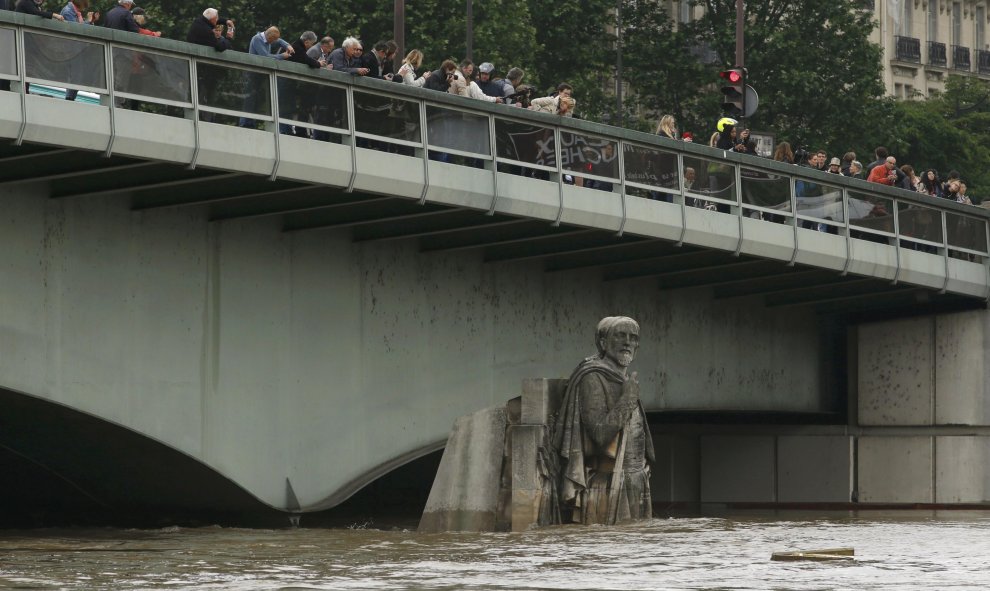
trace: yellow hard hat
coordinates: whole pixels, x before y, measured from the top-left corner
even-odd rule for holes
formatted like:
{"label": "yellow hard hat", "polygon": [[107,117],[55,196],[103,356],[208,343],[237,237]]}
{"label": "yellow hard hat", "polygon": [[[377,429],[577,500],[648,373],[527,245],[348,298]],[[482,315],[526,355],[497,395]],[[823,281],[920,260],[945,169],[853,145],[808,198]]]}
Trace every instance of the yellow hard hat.
{"label": "yellow hard hat", "polygon": [[724,131],[726,126],[731,127],[737,125],[738,122],[734,119],[727,117],[722,117],[717,123],[717,131],[722,132]]}

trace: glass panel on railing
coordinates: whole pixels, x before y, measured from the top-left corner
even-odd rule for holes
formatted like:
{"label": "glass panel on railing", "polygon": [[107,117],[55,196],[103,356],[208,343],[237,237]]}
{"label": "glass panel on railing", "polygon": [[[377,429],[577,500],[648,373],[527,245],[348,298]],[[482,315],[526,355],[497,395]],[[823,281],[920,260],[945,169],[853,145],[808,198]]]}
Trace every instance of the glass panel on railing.
{"label": "glass panel on railing", "polygon": [[501,158],[510,159],[526,163],[551,167],[556,167],[553,129],[533,124],[506,120],[496,119],[495,123],[497,156]]}
{"label": "glass panel on railing", "polygon": [[279,115],[281,119],[341,129],[347,129],[346,89],[338,87],[279,76],[277,80]]}
{"label": "glass panel on railing", "polygon": [[795,179],[795,185],[796,207],[798,215],[834,222],[844,223],[845,219],[843,214],[842,199],[842,192],[840,188],[802,179]]}
{"label": "glass panel on railing", "polygon": [[25,72],[27,77],[56,83],[70,87],[87,87],[97,89],[107,89],[104,45],[67,38],[57,37],[25,31],[24,35],[25,49]]}
{"label": "glass panel on railing", "polygon": [[791,211],[791,178],[777,174],[753,169],[742,168],[740,172],[742,188],[742,199],[744,204],[761,208],[787,212]]}
{"label": "glass panel on railing", "polygon": [[119,92],[183,103],[191,103],[190,72],[189,60],[117,47],[113,47],[114,89]]}
{"label": "glass panel on railing", "polygon": [[624,157],[625,179],[627,183],[634,183],[651,186],[666,190],[649,191],[627,186],[627,194],[670,202],[675,202],[674,196],[681,190],[678,184],[680,176],[677,169],[677,158],[676,154],[639,146],[624,144]]}
{"label": "glass panel on railing", "polygon": [[360,92],[354,92],[355,118],[355,127],[356,131],[373,135],[417,143],[421,143],[419,103],[411,101],[392,98],[388,96],[371,94]]}
{"label": "glass panel on railing", "polygon": [[949,247],[961,248],[982,253],[988,253],[987,236],[987,219],[977,218],[946,211],[946,227]]}
{"label": "glass panel on railing", "polygon": [[428,105],[426,109],[427,113],[427,134],[428,142],[431,147],[462,151],[474,154],[491,155],[491,147],[489,131],[489,121],[487,116],[480,115]]}
{"label": "glass panel on railing", "polygon": [[197,66],[199,101],[202,106],[271,117],[270,78],[268,74],[234,68],[228,65],[218,65],[199,62]]}
{"label": "glass panel on railing", "polygon": [[899,234],[904,237],[913,238],[936,243],[943,243],[943,230],[940,210],[911,203],[898,202],[898,224]]}
{"label": "glass panel on railing", "polygon": [[[705,159],[692,156],[684,156],[684,182],[685,190],[695,194],[700,194],[732,202],[736,202],[735,183],[735,167],[731,164],[722,161]],[[688,201],[688,205],[693,205],[713,209],[713,204],[703,200],[698,199]],[[718,210],[725,212],[729,211],[726,205],[721,205]]]}
{"label": "glass panel on railing", "polygon": [[618,161],[617,142],[603,138],[568,132],[561,132],[561,139],[562,169],[576,173],[582,173],[614,179],[618,179]]}
{"label": "glass panel on railing", "polygon": [[10,75],[12,76],[17,74],[15,43],[15,31],[11,29],[4,29],[0,28],[0,75]]}
{"label": "glass panel on railing", "polygon": [[624,151],[625,181],[653,186],[679,192],[678,182],[677,159],[676,154],[628,144],[624,144]]}
{"label": "glass panel on railing", "polygon": [[894,211],[892,199],[854,192],[849,192],[848,213],[851,225],[871,230],[893,234],[895,229],[893,213]]}

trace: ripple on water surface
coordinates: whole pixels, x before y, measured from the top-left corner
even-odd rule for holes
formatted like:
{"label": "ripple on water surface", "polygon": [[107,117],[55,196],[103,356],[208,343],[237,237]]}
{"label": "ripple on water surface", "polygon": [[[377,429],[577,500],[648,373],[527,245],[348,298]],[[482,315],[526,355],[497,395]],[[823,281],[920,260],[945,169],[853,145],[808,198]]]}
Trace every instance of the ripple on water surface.
{"label": "ripple on water surface", "polygon": [[[857,590],[924,589],[990,589],[990,514],[957,513],[902,513],[830,519],[766,518],[754,517],[661,519],[615,527],[556,527],[520,534],[418,534],[414,532],[340,529],[254,530],[211,528],[150,530],[48,530],[0,533],[0,589],[78,589],[82,590],[173,589],[259,590],[346,589],[460,589],[483,590],[569,589],[578,590],[691,589]],[[772,551],[854,546],[857,560],[825,563],[770,562]]]}

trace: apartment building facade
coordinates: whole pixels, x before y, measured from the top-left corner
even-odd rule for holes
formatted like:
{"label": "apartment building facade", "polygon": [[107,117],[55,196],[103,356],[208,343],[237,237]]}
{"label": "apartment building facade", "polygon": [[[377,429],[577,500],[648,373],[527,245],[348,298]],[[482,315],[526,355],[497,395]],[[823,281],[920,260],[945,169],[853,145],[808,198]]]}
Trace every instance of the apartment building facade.
{"label": "apartment building facade", "polygon": [[990,17],[986,0],[875,0],[874,10],[879,24],[873,35],[873,41],[881,45],[884,51],[884,81],[888,94],[900,98],[921,98],[943,90],[949,74],[971,75],[990,80],[990,47],[986,32]]}
{"label": "apartment building facade", "polygon": [[[949,74],[958,74],[974,76],[990,81],[990,39],[987,34],[987,27],[990,23],[990,0],[865,0],[864,9],[872,7],[878,24],[873,33],[871,40],[883,47],[883,80],[888,94],[900,98],[921,98],[943,90]],[[703,9],[688,0],[666,0],[666,7],[669,14],[679,22],[686,22],[698,16]]]}

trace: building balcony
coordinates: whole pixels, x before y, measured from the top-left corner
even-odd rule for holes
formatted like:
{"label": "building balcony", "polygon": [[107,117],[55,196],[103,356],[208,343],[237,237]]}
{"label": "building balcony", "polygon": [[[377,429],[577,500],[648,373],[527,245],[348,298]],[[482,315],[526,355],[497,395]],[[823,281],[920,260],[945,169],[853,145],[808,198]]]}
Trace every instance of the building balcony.
{"label": "building balcony", "polygon": [[984,50],[977,50],[977,63],[978,73],[983,74],[990,74],[990,51]]}
{"label": "building balcony", "polygon": [[971,53],[970,48],[967,47],[952,45],[952,68],[958,70],[971,71]]}
{"label": "building balcony", "polygon": [[909,37],[895,36],[895,59],[901,61],[917,63],[921,63],[921,44],[919,39]]}
{"label": "building balcony", "polygon": [[947,67],[947,51],[946,44],[944,43],[929,41],[928,44],[928,65],[939,67]]}

